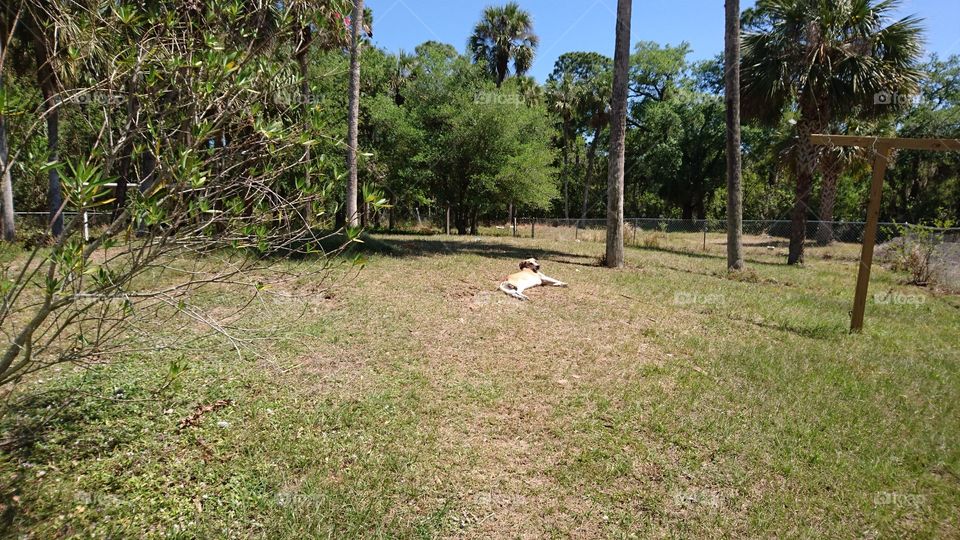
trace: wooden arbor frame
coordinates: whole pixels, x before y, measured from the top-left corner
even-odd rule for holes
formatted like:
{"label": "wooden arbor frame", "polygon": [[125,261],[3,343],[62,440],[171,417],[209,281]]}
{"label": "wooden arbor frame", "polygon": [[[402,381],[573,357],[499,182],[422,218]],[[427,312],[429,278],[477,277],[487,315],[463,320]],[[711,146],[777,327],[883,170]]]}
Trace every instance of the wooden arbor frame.
{"label": "wooden arbor frame", "polygon": [[870,276],[878,226],[883,182],[891,153],[893,149],[941,151],[960,151],[960,139],[919,139],[829,135],[811,135],[811,142],[816,145],[825,146],[838,146],[866,148],[873,153],[873,172],[861,255],[851,322],[851,332],[858,333],[862,331]]}

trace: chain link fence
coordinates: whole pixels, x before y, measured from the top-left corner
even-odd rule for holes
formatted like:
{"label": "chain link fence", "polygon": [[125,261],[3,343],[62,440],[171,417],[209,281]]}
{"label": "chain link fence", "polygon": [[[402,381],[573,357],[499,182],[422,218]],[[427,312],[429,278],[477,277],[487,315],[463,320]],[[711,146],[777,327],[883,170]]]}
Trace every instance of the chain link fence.
{"label": "chain link fence", "polygon": [[[14,212],[14,222],[18,237],[22,238],[42,235],[49,231],[51,227],[50,216],[49,212]],[[90,212],[82,213],[67,211],[62,213],[65,226],[78,216],[82,220],[79,225],[87,237],[89,232],[109,225],[112,214],[108,212]]]}
{"label": "chain link fence", "polygon": [[[495,234],[531,238],[538,238],[562,241],[605,241],[606,219],[521,218],[517,218],[512,226],[495,227]],[[643,245],[650,242],[654,235],[702,235],[707,242],[711,236],[726,235],[726,220],[695,220],[656,218],[629,218],[625,220],[625,242],[629,245]],[[846,244],[862,244],[866,222],[831,221],[807,221],[806,239],[825,243],[836,242]],[[772,242],[789,241],[791,226],[790,220],[743,220],[743,236],[766,239]],[[900,236],[902,224],[890,222],[880,222],[876,241],[881,244]],[[937,229],[946,242],[960,242],[960,228]]]}

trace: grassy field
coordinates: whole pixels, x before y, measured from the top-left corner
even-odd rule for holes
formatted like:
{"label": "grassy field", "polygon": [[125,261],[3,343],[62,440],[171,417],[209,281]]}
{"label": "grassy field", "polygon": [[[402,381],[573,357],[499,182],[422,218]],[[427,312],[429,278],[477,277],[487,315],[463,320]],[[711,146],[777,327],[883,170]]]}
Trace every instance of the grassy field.
{"label": "grassy field", "polygon": [[[855,248],[813,249],[805,268],[786,267],[780,244],[760,239],[747,241],[749,272],[733,278],[725,274],[722,241],[711,236],[706,252],[695,236],[642,240],[627,253],[628,268],[614,272],[597,266],[600,243],[525,239],[400,236],[382,238],[396,253],[373,256],[361,274],[303,302],[272,296],[245,312],[243,325],[261,329],[281,324],[277,339],[263,344],[262,358],[242,358],[213,338],[203,352],[142,354],[89,369],[51,372],[24,388],[3,420],[4,438],[32,433],[33,444],[6,448],[0,467],[5,534],[25,538],[151,536],[185,538],[423,537],[508,538],[783,537],[871,538],[960,536],[960,298],[900,284],[903,276],[876,269],[864,335],[847,334],[856,263]],[[545,273],[571,284],[569,289],[533,289],[530,302],[517,302],[494,290],[520,258],[539,257]],[[230,310],[230,297],[211,292],[200,301],[212,309]],[[211,406],[193,425],[180,426],[200,405]],[[170,362],[189,368],[171,383]]]}

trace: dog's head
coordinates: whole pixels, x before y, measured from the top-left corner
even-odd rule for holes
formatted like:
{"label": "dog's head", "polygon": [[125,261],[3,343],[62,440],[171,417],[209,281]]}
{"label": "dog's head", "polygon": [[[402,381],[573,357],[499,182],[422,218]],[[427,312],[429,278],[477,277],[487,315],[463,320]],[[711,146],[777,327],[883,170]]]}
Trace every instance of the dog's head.
{"label": "dog's head", "polygon": [[540,265],[538,261],[534,258],[530,258],[520,262],[519,266],[521,270],[528,268],[537,273],[540,269]]}

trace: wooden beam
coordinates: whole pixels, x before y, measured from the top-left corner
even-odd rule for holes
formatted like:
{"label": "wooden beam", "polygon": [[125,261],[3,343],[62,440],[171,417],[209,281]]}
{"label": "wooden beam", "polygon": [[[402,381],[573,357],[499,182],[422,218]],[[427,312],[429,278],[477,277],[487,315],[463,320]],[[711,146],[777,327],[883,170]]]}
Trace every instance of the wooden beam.
{"label": "wooden beam", "polygon": [[851,322],[851,332],[861,332],[863,327],[866,302],[879,218],[883,182],[891,152],[895,149],[942,151],[960,151],[960,139],[916,139],[892,137],[874,137],[822,134],[810,135],[811,142],[816,145],[829,146],[859,147],[873,150],[873,175],[867,213],[867,219],[864,235]]}
{"label": "wooden beam", "polygon": [[881,144],[875,148],[876,152],[873,162],[873,174],[867,212],[867,219],[865,228],[851,321],[851,332],[858,333],[862,331],[863,327],[866,303],[880,211],[883,182],[892,148],[892,146]]}
{"label": "wooden beam", "polygon": [[822,134],[816,134],[809,136],[812,144],[827,146],[851,146],[876,149],[885,148],[893,148],[913,150],[954,151],[960,151],[960,139],[916,139],[889,137],[876,137]]}

